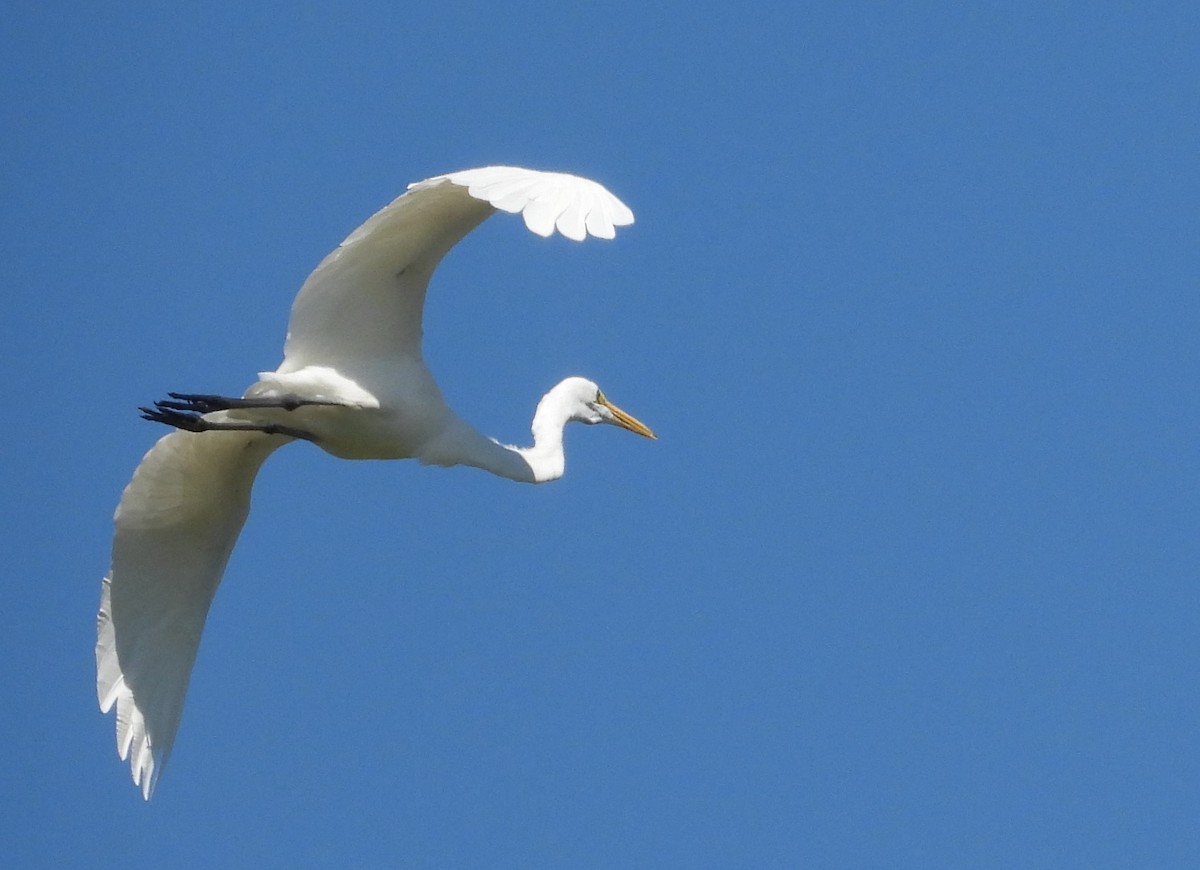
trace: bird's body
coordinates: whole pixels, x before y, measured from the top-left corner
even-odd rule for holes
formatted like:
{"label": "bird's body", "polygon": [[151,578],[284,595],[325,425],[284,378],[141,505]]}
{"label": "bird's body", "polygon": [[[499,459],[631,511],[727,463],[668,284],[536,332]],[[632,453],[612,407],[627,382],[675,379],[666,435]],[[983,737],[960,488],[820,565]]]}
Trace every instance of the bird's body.
{"label": "bird's body", "polygon": [[118,752],[130,761],[134,780],[148,799],[171,749],[208,609],[249,509],[251,487],[260,466],[274,450],[298,438],[345,459],[416,459],[430,465],[471,465],[513,480],[535,483],[556,479],[564,472],[562,433],[566,422],[611,423],[652,438],[651,430],[610,403],[592,382],[575,376],[559,383],[539,402],[533,422],[534,445],[524,448],[505,446],[479,433],[447,405],[421,354],[422,313],[429,276],[454,244],[497,209],[522,213],[529,228],[543,237],[555,231],[579,241],[589,234],[611,239],[616,226],[632,223],[632,212],[599,184],[573,176],[505,167],[487,167],[424,180],[368,220],[322,262],[301,288],[293,307],[282,364],[273,372],[264,372],[240,399],[178,394],[144,411],[146,417],[178,428],[158,441],[139,465],[116,510],[112,567],[102,586],[96,653],[98,697],[103,712],[116,705]]}
{"label": "bird's body", "polygon": [[[356,378],[347,377],[327,366],[308,366],[291,373],[266,372],[245,393],[246,398],[271,399],[298,397],[315,401],[336,400],[336,405],[303,405],[292,410],[256,409],[255,413],[293,425],[313,435],[314,442],[330,453],[344,459],[389,459],[418,458],[460,419],[446,403],[434,379],[420,358],[401,356],[385,362],[368,361],[357,365]],[[381,370],[391,368],[396,375],[389,383]]]}

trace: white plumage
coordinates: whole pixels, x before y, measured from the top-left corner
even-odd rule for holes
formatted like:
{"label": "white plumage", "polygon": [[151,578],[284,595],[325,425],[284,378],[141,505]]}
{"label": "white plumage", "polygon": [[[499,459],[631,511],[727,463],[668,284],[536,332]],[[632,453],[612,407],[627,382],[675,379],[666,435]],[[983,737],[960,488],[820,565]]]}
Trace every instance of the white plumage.
{"label": "white plumage", "polygon": [[172,748],[203,627],[214,594],[249,509],[252,484],[262,463],[277,448],[299,437],[343,458],[412,458],[436,465],[472,465],[517,481],[545,482],[563,474],[562,430],[567,422],[610,423],[651,438],[650,429],[609,402],[593,382],[573,376],[556,385],[538,404],[532,426],[534,444],[526,448],[508,447],[481,435],[447,406],[421,355],[422,314],[428,278],[451,247],[497,209],[522,214],[529,230],[542,236],[614,238],[616,227],[633,223],[633,212],[601,185],[576,176],[497,166],[446,174],[410,185],[408,192],[371,217],[318,265],[294,301],[282,363],[276,371],[262,373],[241,399],[173,394],[143,415],[178,428],[155,444],[137,469],[117,508],[111,570],[102,585],[96,652],[98,697],[102,712],[117,707],[117,752],[130,762],[133,779],[148,800]]}

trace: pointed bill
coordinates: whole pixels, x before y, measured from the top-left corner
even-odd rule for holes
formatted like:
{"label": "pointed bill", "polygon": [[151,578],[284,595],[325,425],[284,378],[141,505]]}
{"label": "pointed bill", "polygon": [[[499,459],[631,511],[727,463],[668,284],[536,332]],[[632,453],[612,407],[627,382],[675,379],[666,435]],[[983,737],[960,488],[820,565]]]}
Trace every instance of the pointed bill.
{"label": "pointed bill", "polygon": [[643,423],[613,404],[601,393],[596,400],[608,409],[613,416],[613,423],[627,430],[648,438],[657,440],[657,436]]}

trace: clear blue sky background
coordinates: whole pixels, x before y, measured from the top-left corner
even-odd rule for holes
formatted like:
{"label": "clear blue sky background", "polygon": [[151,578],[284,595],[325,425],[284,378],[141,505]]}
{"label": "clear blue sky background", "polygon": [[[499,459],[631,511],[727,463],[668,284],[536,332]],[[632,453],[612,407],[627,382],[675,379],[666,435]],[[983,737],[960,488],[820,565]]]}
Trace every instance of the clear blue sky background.
{"label": "clear blue sky background", "polygon": [[[1200,15],[1195,4],[660,4],[620,1],[601,4],[100,4],[10,3],[0,12],[4,287],[1,455],[5,485],[0,841],[8,867],[1200,867],[1200,514],[1198,510]],[[169,390],[237,392],[278,362],[289,303],[311,267],[353,228],[415,179],[499,161],[597,177],[630,203],[639,221],[612,244],[538,240],[512,218],[496,218],[458,247],[435,277],[426,318],[428,357],[450,400],[484,431],[523,442],[536,398],[563,375],[586,374],[662,435],[656,444],[606,428],[569,431],[567,478],[540,488],[405,463],[344,463],[303,444],[277,453],[257,483],[255,507],[209,620],[175,754],[150,806],[135,791],[93,694],[94,617],[118,493],[160,430],[134,411]]]}

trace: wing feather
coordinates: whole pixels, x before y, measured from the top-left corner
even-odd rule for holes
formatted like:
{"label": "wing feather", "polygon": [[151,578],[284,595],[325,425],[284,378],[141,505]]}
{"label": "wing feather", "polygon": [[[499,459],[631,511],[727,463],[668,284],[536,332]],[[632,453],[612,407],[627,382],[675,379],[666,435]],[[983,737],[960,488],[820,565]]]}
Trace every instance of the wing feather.
{"label": "wing feather", "polygon": [[176,431],[159,440],[139,465],[117,508],[111,570],[103,581],[97,624],[97,693],[101,711],[108,712],[116,705],[116,738],[119,757],[129,760],[134,781],[148,800],[170,753],[179,724],[192,668],[209,607],[249,508],[252,483],[264,459],[284,440],[255,433],[211,432],[200,434]]}
{"label": "wing feather", "polygon": [[292,310],[281,374],[312,366],[329,366],[352,378],[365,361],[376,361],[404,354],[420,358],[423,308],[429,278],[445,254],[461,239],[496,210],[522,214],[529,230],[546,237],[557,231],[578,242],[588,235],[612,239],[616,227],[633,223],[633,213],[601,184],[575,176],[503,166],[491,166],[438,176],[410,185],[408,191],[370,218],[322,261],[300,290]]}

